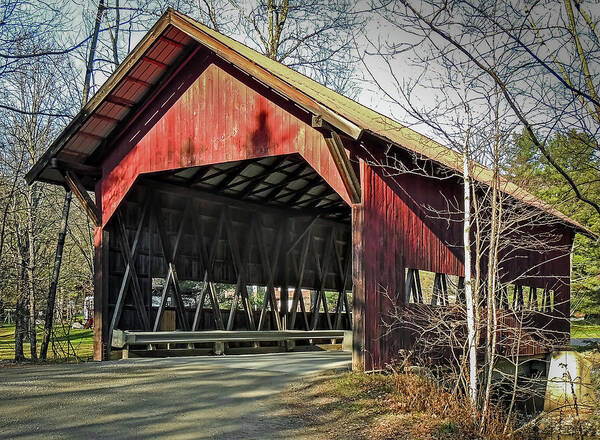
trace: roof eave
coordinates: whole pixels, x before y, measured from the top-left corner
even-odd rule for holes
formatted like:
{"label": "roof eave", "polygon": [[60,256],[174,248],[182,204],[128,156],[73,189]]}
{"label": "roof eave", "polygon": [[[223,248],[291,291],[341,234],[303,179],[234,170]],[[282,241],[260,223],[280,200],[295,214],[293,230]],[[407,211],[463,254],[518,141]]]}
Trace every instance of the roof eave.
{"label": "roof eave", "polygon": [[[574,232],[580,233],[585,236],[593,240],[600,240],[600,236],[574,220],[561,213],[562,217],[548,210],[552,207],[549,207],[545,209],[528,202],[521,200],[524,203],[534,208],[547,213],[557,219],[566,226],[572,228]],[[404,150],[418,154],[409,148],[405,147],[390,139],[376,132],[367,129],[363,132],[382,141],[395,146]],[[455,172],[460,173],[460,169],[451,167],[447,164],[432,158],[427,157],[426,159],[435,162],[441,166],[453,169]],[[486,184],[484,181],[478,180],[481,184]],[[555,210],[557,208],[551,208]]]}
{"label": "roof eave", "polygon": [[48,149],[25,175],[26,182],[30,185],[35,181],[39,179],[41,173],[49,164],[51,159],[58,154],[70,139],[87,120],[88,116],[94,112],[119,82],[143,55],[148,48],[165,29],[171,22],[171,17],[173,11],[170,7],[144,36],[132,51],[110,76],[100,88],[96,94],[89,100],[60,134]]}
{"label": "roof eave", "polygon": [[[155,40],[171,24],[199,43],[205,46],[222,58],[255,79],[266,84],[314,116],[319,118],[355,141],[360,140],[364,134],[368,133],[384,141],[410,151],[411,149],[379,133],[348,119],[351,115],[344,115],[295,86],[282,77],[270,73],[267,69],[204,30],[187,17],[168,7],[166,11],[101,87],[98,91],[77,114],[42,156],[27,173],[25,177],[27,183],[30,184],[37,180],[46,180],[40,175],[50,164],[53,157],[57,155],[120,81],[139,60]],[[524,201],[524,202],[553,216],[576,231],[596,240],[598,235],[566,216],[557,214]],[[457,171],[455,167],[434,158],[426,156],[430,160]]]}

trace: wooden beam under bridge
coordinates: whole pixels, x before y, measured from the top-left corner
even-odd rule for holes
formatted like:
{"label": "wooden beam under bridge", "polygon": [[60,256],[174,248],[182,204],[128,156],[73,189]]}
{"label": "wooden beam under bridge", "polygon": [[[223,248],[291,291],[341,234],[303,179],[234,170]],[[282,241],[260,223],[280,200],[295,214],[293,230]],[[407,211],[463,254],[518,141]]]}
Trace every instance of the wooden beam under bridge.
{"label": "wooden beam under bridge", "polygon": [[112,340],[112,346],[115,348],[122,348],[128,345],[145,345],[163,343],[169,343],[173,344],[178,343],[184,344],[195,343],[228,342],[280,341],[306,339],[338,339],[350,337],[349,331],[339,330],[315,330],[307,331],[301,330],[233,331],[223,330],[201,331],[169,331],[147,332],[132,332],[128,331],[114,330]]}
{"label": "wooden beam under bridge", "polygon": [[[287,209],[249,201],[234,198],[217,194],[211,192],[170,183],[148,178],[144,178],[140,180],[140,185],[150,188],[156,192],[194,198],[206,202],[211,203],[215,205],[237,207],[251,211],[270,213],[280,217],[292,217],[296,218],[301,217],[319,217],[318,222],[322,224],[338,225],[343,224],[347,224],[346,222],[323,218],[322,217],[330,212],[333,213],[339,213],[339,209],[331,211],[315,209],[301,209],[291,208]],[[348,219],[350,219],[350,208],[348,211]]]}

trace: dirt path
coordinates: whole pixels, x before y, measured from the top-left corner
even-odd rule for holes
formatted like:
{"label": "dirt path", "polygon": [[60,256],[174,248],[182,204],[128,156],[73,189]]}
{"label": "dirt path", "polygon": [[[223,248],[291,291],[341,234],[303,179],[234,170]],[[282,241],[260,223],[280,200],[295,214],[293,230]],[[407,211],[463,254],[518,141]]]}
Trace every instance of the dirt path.
{"label": "dirt path", "polygon": [[196,439],[292,439],[315,440],[326,437],[310,433],[304,428],[302,419],[291,414],[284,403],[281,393],[301,376],[327,370],[347,367],[350,362],[349,354],[341,352],[312,352],[269,355],[252,355],[215,358],[207,357],[133,360],[72,365],[50,365],[0,369],[0,438],[123,439],[143,438]]}

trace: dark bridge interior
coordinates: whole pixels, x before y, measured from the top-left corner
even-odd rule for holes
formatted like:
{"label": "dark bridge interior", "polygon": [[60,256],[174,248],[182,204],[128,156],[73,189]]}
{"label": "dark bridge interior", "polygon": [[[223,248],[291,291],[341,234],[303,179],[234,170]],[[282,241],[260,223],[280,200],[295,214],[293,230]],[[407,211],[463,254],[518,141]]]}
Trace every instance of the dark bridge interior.
{"label": "dark bridge interior", "polygon": [[[141,177],[111,220],[109,295],[108,303],[112,329],[133,330],[160,330],[164,310],[173,305],[177,315],[176,328],[183,330],[224,329],[337,329],[350,328],[348,292],[351,288],[350,208],[332,188],[297,154],[177,170]],[[218,283],[227,283],[235,287],[229,310],[223,310],[216,293]],[[265,287],[264,303],[257,308],[251,304],[248,285]],[[194,305],[187,304],[181,289],[184,282],[197,282]],[[159,300],[151,297],[155,279],[163,279]],[[335,310],[327,307],[326,292],[336,292]],[[305,303],[301,289],[312,290],[310,305]]]}

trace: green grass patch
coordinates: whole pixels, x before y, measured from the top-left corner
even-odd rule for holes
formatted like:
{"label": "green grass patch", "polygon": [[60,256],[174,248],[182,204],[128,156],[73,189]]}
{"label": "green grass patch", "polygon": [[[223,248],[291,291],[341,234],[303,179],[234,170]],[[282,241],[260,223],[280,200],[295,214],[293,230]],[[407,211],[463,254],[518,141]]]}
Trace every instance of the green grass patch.
{"label": "green grass patch", "polygon": [[[54,327],[53,332],[53,336],[48,351],[48,360],[54,360],[84,361],[92,359],[93,354],[93,330],[89,329],[73,329],[59,325]],[[13,360],[15,343],[14,337],[15,325],[2,325],[0,328],[0,360]],[[38,354],[43,335],[43,327],[38,325],[37,332],[37,344]],[[24,344],[24,351],[25,357],[30,358],[30,345],[27,340]]]}
{"label": "green grass patch", "polygon": [[586,321],[577,321],[571,323],[571,338],[600,338],[600,321],[596,320],[588,320]]}

